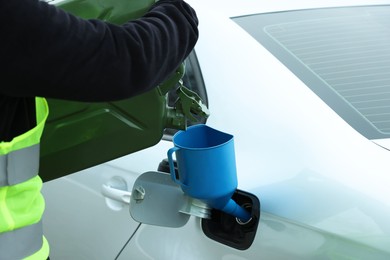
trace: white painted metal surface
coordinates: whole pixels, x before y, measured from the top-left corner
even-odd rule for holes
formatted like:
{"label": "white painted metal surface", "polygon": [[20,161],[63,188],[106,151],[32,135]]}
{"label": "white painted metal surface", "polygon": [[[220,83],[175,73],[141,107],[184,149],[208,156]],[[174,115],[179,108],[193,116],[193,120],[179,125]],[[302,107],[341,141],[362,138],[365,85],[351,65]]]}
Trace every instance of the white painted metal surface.
{"label": "white painted metal surface", "polygon": [[[228,17],[258,12],[345,5],[378,4],[390,4],[390,1],[273,1],[209,1],[191,0],[200,18],[200,38],[196,48],[207,90],[211,115],[208,121],[210,126],[235,135],[235,143],[239,188],[257,195],[261,202],[261,219],[257,236],[251,248],[245,251],[233,249],[211,240],[202,233],[199,218],[192,218],[186,226],[176,229],[142,225],[118,259],[336,259],[390,259],[390,193],[388,189],[390,182],[390,152],[362,136],[343,120],[281,63]],[[52,246],[53,259],[89,259],[113,259],[137,227],[137,223],[132,220],[125,206],[117,211],[107,206],[104,198],[100,193],[101,185],[116,175],[125,180],[130,190],[135,179],[141,173],[157,169],[158,164],[166,155],[166,151],[173,146],[170,142],[162,141],[155,146],[97,167],[44,184],[44,190],[47,202],[45,221],[45,231]]]}

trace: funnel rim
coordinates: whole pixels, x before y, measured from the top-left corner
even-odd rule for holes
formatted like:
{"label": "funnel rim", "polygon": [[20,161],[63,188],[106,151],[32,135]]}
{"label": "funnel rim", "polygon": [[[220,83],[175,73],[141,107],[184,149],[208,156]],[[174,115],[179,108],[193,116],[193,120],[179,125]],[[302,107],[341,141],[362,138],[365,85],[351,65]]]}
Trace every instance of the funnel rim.
{"label": "funnel rim", "polygon": [[[231,142],[234,142],[234,136],[231,134],[224,132],[221,131],[211,127],[205,124],[199,124],[188,127],[187,130],[182,130],[178,132],[173,136],[172,141],[175,145],[177,147],[183,149],[187,149],[195,151],[198,150],[203,150],[201,151],[207,150],[214,149],[227,144]],[[175,139],[182,135],[183,135],[196,128],[206,128],[207,130],[215,132],[223,135],[226,136],[226,140],[218,144],[212,146],[208,145],[204,147],[194,147],[178,143]]]}

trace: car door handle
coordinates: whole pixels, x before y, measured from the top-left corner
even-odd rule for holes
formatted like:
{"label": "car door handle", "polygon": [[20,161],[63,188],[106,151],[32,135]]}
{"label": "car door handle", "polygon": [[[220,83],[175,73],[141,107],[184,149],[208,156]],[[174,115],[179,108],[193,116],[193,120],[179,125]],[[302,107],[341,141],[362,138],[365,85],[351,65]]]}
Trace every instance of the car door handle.
{"label": "car door handle", "polygon": [[113,200],[124,203],[129,204],[130,204],[131,194],[132,193],[126,190],[121,190],[110,186],[106,184],[103,184],[101,189],[101,193],[106,197]]}

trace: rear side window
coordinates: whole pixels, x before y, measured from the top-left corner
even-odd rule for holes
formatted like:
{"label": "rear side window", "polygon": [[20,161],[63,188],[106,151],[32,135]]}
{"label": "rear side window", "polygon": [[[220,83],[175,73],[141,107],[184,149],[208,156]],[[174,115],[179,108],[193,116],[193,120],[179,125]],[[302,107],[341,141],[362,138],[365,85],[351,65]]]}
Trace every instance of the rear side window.
{"label": "rear side window", "polygon": [[371,6],[369,7],[350,7],[315,9],[263,14],[231,18],[271,52],[346,121],[358,131],[369,139],[390,138],[390,6]]}

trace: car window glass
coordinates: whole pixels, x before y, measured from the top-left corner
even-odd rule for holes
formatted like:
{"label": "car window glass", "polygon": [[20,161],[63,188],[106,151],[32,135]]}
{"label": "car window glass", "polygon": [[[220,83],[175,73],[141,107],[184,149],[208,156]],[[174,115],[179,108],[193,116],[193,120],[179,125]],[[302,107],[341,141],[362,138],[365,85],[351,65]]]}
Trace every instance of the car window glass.
{"label": "car window glass", "polygon": [[349,124],[366,137],[370,139],[390,138],[390,18],[390,6],[372,6],[368,7],[350,7],[315,9],[252,15],[243,17],[231,18],[249,33],[280,60]]}

